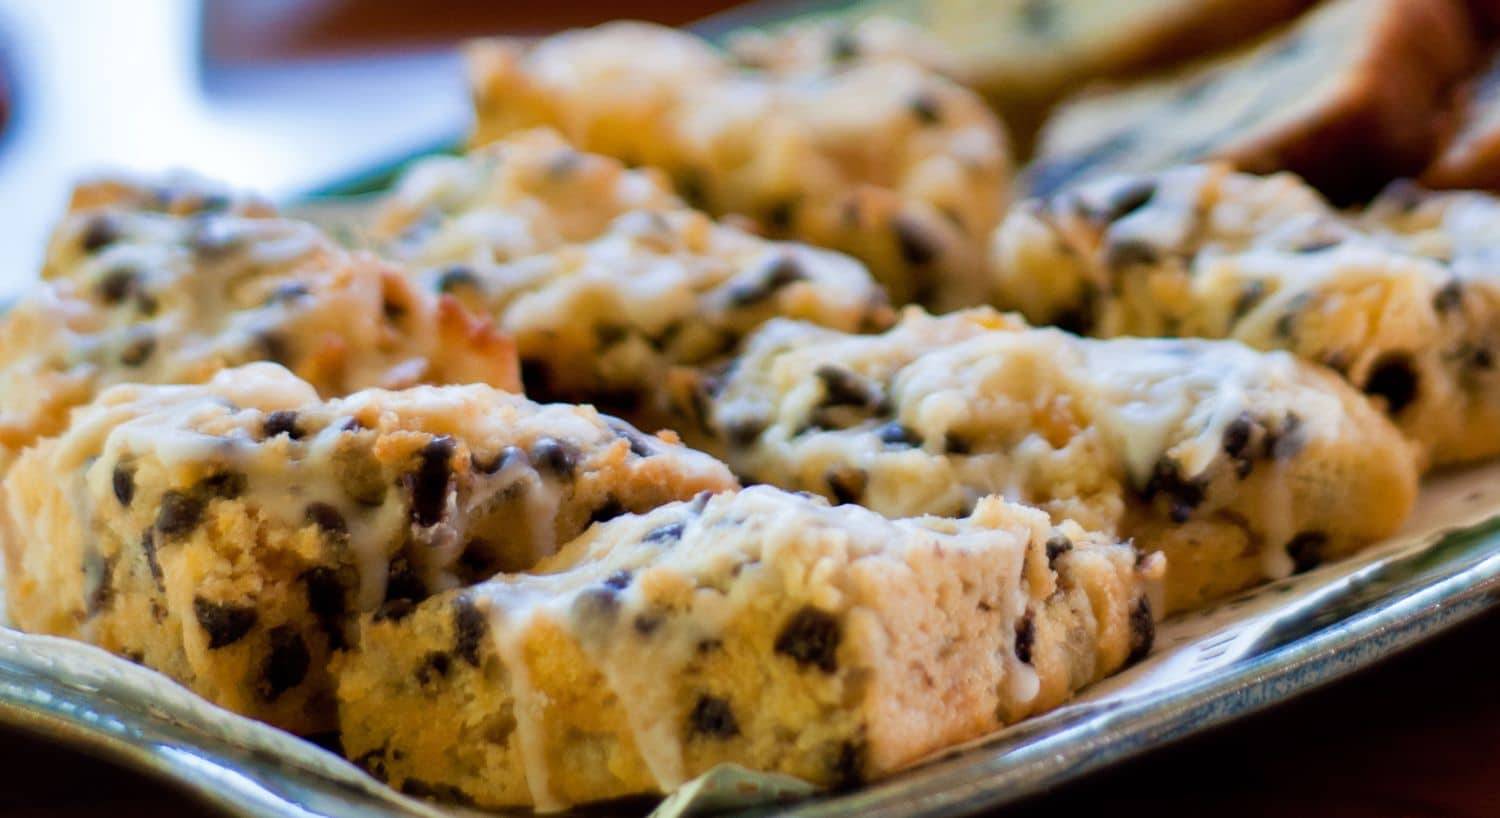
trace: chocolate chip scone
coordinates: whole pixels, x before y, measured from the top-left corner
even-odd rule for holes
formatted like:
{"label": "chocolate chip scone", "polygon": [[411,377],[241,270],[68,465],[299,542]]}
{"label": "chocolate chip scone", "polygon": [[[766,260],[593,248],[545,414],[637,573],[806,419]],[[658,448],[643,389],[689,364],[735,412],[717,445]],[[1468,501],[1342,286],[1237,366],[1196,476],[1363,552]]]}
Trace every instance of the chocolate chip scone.
{"label": "chocolate chip scone", "polygon": [[577,150],[552,131],[537,129],[515,134],[460,157],[443,156],[425,159],[409,168],[377,207],[370,230],[375,245],[388,255],[417,266],[502,263],[593,239],[605,233],[616,218],[631,211],[680,209],[681,203],[664,177],[649,169],[629,169],[616,159]]}
{"label": "chocolate chip scone", "polygon": [[346,251],[311,225],[247,210],[241,214],[186,203],[184,197],[131,196],[129,186],[117,186],[105,196],[94,186],[74,197],[80,209],[65,216],[52,241],[43,280],[0,319],[0,465],[25,444],[63,429],[70,408],[85,402],[110,384],[201,382],[227,366],[263,359],[283,363],[328,397],[371,386],[399,387],[421,382],[479,382],[519,389],[513,344],[457,303],[416,288],[403,271],[366,254]]}
{"label": "chocolate chip scone", "polygon": [[982,301],[983,238],[998,221],[1007,197],[1009,162],[1003,130],[975,93],[910,63],[870,64],[814,81],[742,69],[688,33],[642,24],[618,23],[539,40],[500,39],[476,43],[468,50],[477,115],[476,145],[540,125],[556,127],[579,148],[666,170],[684,199],[716,216],[733,214],[753,220],[763,232],[848,252],[866,262],[897,303],[913,301],[952,307]]}
{"label": "chocolate chip scone", "polygon": [[1220,158],[1252,172],[1293,170],[1340,199],[1370,195],[1391,179],[1420,172],[1437,146],[1449,94],[1473,62],[1474,44],[1466,13],[1458,0],[1333,0],[1313,10],[1287,30],[1243,51],[1154,80],[1088,94],[1060,106],[1043,130],[1036,159],[1025,178],[1032,194],[1047,195],[1079,181],[1116,172],[1155,171],[1186,162]]}
{"label": "chocolate chip scone", "polygon": [[[1421,176],[1423,184],[1439,188],[1500,190],[1500,52],[1497,52],[1464,90],[1464,102],[1459,113],[1459,121],[1455,132]],[[1493,13],[1500,15],[1500,4]]]}
{"label": "chocolate chip scone", "polygon": [[1310,0],[1112,0],[1106,3],[1071,0],[1004,0],[976,3],[971,0],[882,0],[856,4],[831,16],[802,21],[768,32],[745,32],[730,40],[730,50],[745,64],[777,72],[806,74],[840,69],[860,60],[912,60],[982,92],[1002,113],[1013,136],[1030,134],[1046,108],[1066,91],[1094,78],[1119,78],[1227,47],[1288,19],[1310,4]]}
{"label": "chocolate chip scone", "polygon": [[921,513],[961,515],[985,495],[998,494],[1118,535],[1168,555],[1167,608],[1174,611],[1345,554],[1393,532],[1413,505],[1417,472],[1409,444],[1367,400],[1332,373],[1282,353],[1258,353],[1234,342],[1135,339],[1087,340],[1051,329],[1031,329],[987,309],[933,317],[911,308],[894,329],[880,336],[851,336],[795,322],[772,321],[746,342],[746,351],[709,390],[709,419],[729,463],[746,479],[816,493],[898,517]]}
{"label": "chocolate chip scone", "polygon": [[340,721],[344,751],[368,770],[406,792],[491,807],[531,805],[544,809],[635,794],[667,792],[721,762],[790,774],[821,785],[846,786],[887,774],[931,753],[1057,705],[1076,689],[1149,652],[1154,632],[1152,599],[1160,558],[1138,561],[1131,548],[1068,523],[1054,528],[1042,513],[990,498],[965,519],[888,520],[867,510],[760,487],[671,505],[594,527],[528,576],[509,576],[429,600],[408,613],[364,617],[355,648],[339,660]]}
{"label": "chocolate chip scone", "polygon": [[223,707],[302,733],[330,729],[334,715],[328,657],[347,647],[353,616],[362,611],[396,617],[431,594],[483,580],[498,571],[528,568],[595,522],[736,485],[725,467],[713,459],[584,407],[541,404],[481,385],[363,391],[324,403],[309,384],[269,363],[223,371],[203,386],[116,386],[79,411],[67,432],[31,447],[17,460],[2,484],[12,530],[7,540],[7,600],[12,622],[25,630],[82,639],[160,670]]}
{"label": "chocolate chip scone", "polygon": [[1500,452],[1500,376],[1492,360],[1500,344],[1500,290],[1490,255],[1500,222],[1500,201],[1481,194],[1424,194],[1407,185],[1391,189],[1366,211],[1350,214],[1334,210],[1310,188],[1288,173],[1264,178],[1235,173],[1223,166],[1190,166],[1156,174],[1114,177],[1016,207],[996,235],[994,263],[998,302],[1038,321],[1106,337],[1124,335],[1231,338],[1260,349],[1284,349],[1335,369],[1378,402],[1435,465],[1477,459]]}
{"label": "chocolate chip scone", "polygon": [[[684,207],[659,185],[646,194],[585,196],[591,190],[617,191],[655,184],[649,177],[626,169],[616,160],[575,151],[551,134],[533,132],[479,150],[465,158],[445,158],[414,168],[384,210],[405,215],[428,211],[422,233],[400,242],[406,256],[424,265],[416,278],[429,292],[454,296],[476,313],[489,316],[517,345],[528,393],[544,399],[589,402],[648,426],[678,426],[683,416],[677,409],[692,375],[677,368],[705,366],[730,354],[744,335],[772,316],[792,317],[850,332],[884,329],[894,319],[883,290],[854,258],[796,243],[769,241]],[[413,191],[440,187],[427,181],[435,173],[468,189],[504,193],[424,197],[435,204],[419,206]],[[567,227],[557,227],[548,210],[566,204]],[[565,191],[576,174],[580,190],[553,195],[554,185]],[[596,200],[594,205],[570,206],[579,198]],[[509,181],[519,175],[535,184],[519,185]]]}

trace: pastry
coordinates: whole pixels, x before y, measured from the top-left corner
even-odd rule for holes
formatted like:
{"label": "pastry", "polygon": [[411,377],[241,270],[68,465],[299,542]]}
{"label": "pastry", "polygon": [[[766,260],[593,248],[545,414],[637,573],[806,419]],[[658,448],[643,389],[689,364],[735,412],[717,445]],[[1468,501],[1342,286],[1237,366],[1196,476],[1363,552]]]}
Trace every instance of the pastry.
{"label": "pastry", "polygon": [[301,734],[333,729],[335,711],[327,657],[348,647],[357,612],[395,615],[434,593],[483,580],[497,571],[525,569],[599,520],[736,485],[724,466],[665,437],[652,437],[586,407],[541,404],[482,385],[362,391],[330,402],[280,366],[261,363],[222,372],[204,385],[116,386],[79,411],[67,431],[24,451],[3,480],[3,497],[8,519],[6,593],[12,623],[26,630],[82,639],[165,673],[216,704]]}
{"label": "pastry", "polygon": [[266,359],[285,364],[327,397],[371,386],[399,387],[421,382],[479,382],[519,389],[513,344],[456,302],[416,289],[402,271],[367,254],[345,251],[309,224],[269,216],[216,212],[163,213],[153,197],[116,186],[109,203],[100,203],[100,188],[83,188],[74,198],[81,208],[65,216],[51,242],[43,279],[0,319],[0,466],[24,445],[64,429],[70,408],[82,404],[110,384],[200,382],[227,366]]}
{"label": "pastry", "polygon": [[601,156],[577,152],[551,134],[532,132],[479,149],[464,158],[442,158],[414,167],[381,210],[403,224],[420,212],[420,230],[398,229],[397,254],[422,268],[417,278],[424,290],[457,298],[477,314],[489,316],[517,343],[527,392],[539,398],[593,403],[648,426],[681,425],[674,386],[690,375],[675,369],[706,366],[732,353],[743,336],[772,316],[797,318],[851,332],[882,329],[894,319],[883,290],[854,258],[796,243],[766,240],[682,206],[655,179]]}
{"label": "pastry", "polygon": [[1392,178],[1420,172],[1437,147],[1450,92],[1473,62],[1474,44],[1467,16],[1458,0],[1336,0],[1323,4],[1280,33],[1241,51],[1150,81],[1087,93],[1059,106],[1042,131],[1037,154],[1024,179],[1031,195],[1048,195],[1083,180],[1120,172],[1154,171],[1205,159],[1221,159],[1249,172],[1294,171],[1339,200],[1371,195]]}
{"label": "pastry", "polygon": [[887,515],[965,515],[983,496],[999,494],[1166,554],[1168,611],[1182,610],[1269,578],[1280,578],[1392,534],[1413,504],[1417,482],[1415,458],[1407,442],[1374,407],[1333,373],[1281,353],[1259,353],[1233,342],[1163,339],[1086,340],[1053,329],[1032,329],[986,308],[933,317],[909,307],[898,326],[883,335],[854,336],[792,321],[771,321],[750,338],[727,372],[705,385],[708,421],[729,464],[745,479],[860,504]]}
{"label": "pastry", "polygon": [[540,125],[553,126],[581,149],[665,170],[686,201],[716,216],[732,214],[750,219],[762,232],[848,252],[864,261],[897,303],[914,301],[948,307],[982,301],[983,238],[998,220],[1007,198],[1009,162],[1003,130],[976,95],[936,74],[904,62],[873,63],[815,81],[741,69],[690,34],[638,23],[616,23],[593,29],[573,31],[540,40],[498,39],[476,43],[468,50],[477,117],[475,145]]}
{"label": "pastry", "polygon": [[1349,214],[1334,210],[1314,191],[1289,173],[1257,178],[1218,166],[1189,166],[1155,174],[1115,177],[1016,207],[997,234],[994,248],[998,303],[1022,311],[1029,319],[1102,336],[1161,335],[1231,338],[1260,349],[1284,349],[1334,369],[1373,398],[1419,446],[1426,462],[1439,465],[1483,458],[1500,451],[1500,377],[1491,361],[1500,343],[1500,292],[1489,256],[1500,221],[1500,201],[1485,194],[1429,194],[1408,185],[1395,186],[1365,210]]}
{"label": "pastry", "polygon": [[526,576],[509,576],[432,598],[405,614],[363,617],[356,648],[340,658],[338,689],[343,748],[358,764],[405,792],[492,807],[532,805],[543,810],[628,795],[664,793],[722,762],[788,774],[822,785],[845,787],[887,774],[930,753],[1054,706],[1079,687],[1147,653],[1154,635],[1152,594],[1160,560],[1138,561],[1130,548],[1070,523],[1054,528],[1043,514],[993,498],[982,501],[967,519],[888,520],[867,510],[760,487],[670,505],[596,526]]}

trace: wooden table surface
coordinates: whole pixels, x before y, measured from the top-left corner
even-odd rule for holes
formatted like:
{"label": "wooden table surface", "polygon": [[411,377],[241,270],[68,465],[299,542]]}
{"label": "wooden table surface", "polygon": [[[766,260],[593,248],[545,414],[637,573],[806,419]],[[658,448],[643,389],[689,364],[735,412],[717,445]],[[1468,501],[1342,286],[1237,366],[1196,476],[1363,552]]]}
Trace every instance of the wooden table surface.
{"label": "wooden table surface", "polygon": [[[997,814],[1018,818],[1047,818],[1097,811],[1113,816],[1277,816],[1284,818],[1381,818],[1429,816],[1500,816],[1500,616],[1499,612],[1439,638],[1366,673],[1282,705],[1267,713],[1155,752]],[[654,0],[624,4],[555,1],[542,10],[530,3],[456,2],[439,15],[412,13],[433,6],[396,0],[281,2],[207,0],[204,19],[209,46],[224,58],[247,62],[293,58],[303,53],[422,47],[486,31],[542,30],[623,15],[681,23],[731,3],[726,0]],[[36,736],[0,731],[0,817],[14,818],[172,818],[214,813],[170,788],[113,766],[53,745]]]}

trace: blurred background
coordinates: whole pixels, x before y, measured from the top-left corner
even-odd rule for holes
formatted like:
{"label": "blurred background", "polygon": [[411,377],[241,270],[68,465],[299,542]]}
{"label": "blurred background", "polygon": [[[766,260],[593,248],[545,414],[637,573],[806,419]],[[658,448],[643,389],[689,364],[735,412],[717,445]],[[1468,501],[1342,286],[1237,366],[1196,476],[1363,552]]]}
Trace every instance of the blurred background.
{"label": "blurred background", "polygon": [[489,33],[537,33],[625,16],[682,24],[734,5],[730,0],[637,0],[633,2],[453,0],[439,4],[384,0],[0,0],[0,213],[6,217],[0,247],[0,300],[6,299],[37,274],[46,233],[63,206],[71,180],[94,169],[119,168],[147,171],[183,167],[279,198],[292,196],[373,164],[457,138],[466,127],[468,109],[461,67],[454,46],[466,37]]}

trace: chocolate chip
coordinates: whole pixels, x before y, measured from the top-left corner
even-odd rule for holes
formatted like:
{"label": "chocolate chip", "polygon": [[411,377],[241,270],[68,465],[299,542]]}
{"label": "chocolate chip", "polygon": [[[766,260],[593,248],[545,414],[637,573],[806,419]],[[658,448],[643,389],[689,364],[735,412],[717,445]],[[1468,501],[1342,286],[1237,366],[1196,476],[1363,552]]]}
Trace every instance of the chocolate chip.
{"label": "chocolate chip", "polygon": [[114,598],[114,587],[111,581],[115,559],[103,557],[94,546],[86,547],[83,559],[85,611],[90,618],[110,607]]}
{"label": "chocolate chip", "polygon": [[1366,394],[1383,398],[1387,413],[1396,416],[1416,399],[1420,387],[1418,375],[1410,358],[1403,353],[1394,353],[1384,356],[1376,362],[1362,389]]}
{"label": "chocolate chip", "polygon": [[830,38],[829,45],[829,55],[832,61],[836,63],[848,62],[859,56],[860,48],[858,41],[854,33],[847,29],[841,29]]}
{"label": "chocolate chip", "polygon": [[1455,278],[1449,281],[1435,293],[1432,303],[1435,310],[1441,313],[1452,311],[1460,307],[1462,303],[1463,290],[1459,280]]}
{"label": "chocolate chip", "polygon": [[533,446],[529,455],[532,462],[540,468],[550,472],[560,478],[571,479],[578,468],[581,454],[577,448],[568,442],[549,437],[540,438]]}
{"label": "chocolate chip", "polygon": [[418,665],[415,676],[419,684],[426,685],[437,679],[445,678],[449,674],[452,664],[451,656],[445,652],[437,651],[431,651],[426,654]]}
{"label": "chocolate chip", "polygon": [[131,504],[135,493],[134,468],[118,462],[113,471],[112,478],[113,492],[121,506],[128,508]]}
{"label": "chocolate chip", "polygon": [[397,323],[407,314],[408,310],[406,305],[390,299],[385,299],[382,304],[382,312],[385,319],[391,323]]}
{"label": "chocolate chip", "polygon": [[1285,547],[1286,552],[1292,558],[1295,573],[1300,573],[1313,569],[1323,562],[1323,552],[1328,543],[1328,537],[1325,533],[1317,531],[1304,531],[1294,536]]}
{"label": "chocolate chip", "polygon": [[376,748],[354,758],[353,763],[368,774],[382,782],[386,782],[388,778],[385,758],[386,748]]}
{"label": "chocolate chip", "polygon": [[642,539],[642,543],[656,543],[666,545],[680,540],[683,535],[685,526],[684,522],[675,522],[652,529]]}
{"label": "chocolate chip", "polygon": [[864,407],[877,405],[880,399],[877,388],[864,377],[852,371],[833,364],[822,364],[813,373],[822,382],[824,390],[822,405],[829,406],[853,406]]}
{"label": "chocolate chip", "polygon": [[806,279],[807,275],[801,264],[795,257],[788,255],[777,255],[762,265],[750,280],[732,284],[727,291],[726,298],[731,307],[746,307],[762,302],[787,286]]}
{"label": "chocolate chip", "polygon": [[372,615],[373,621],[378,622],[383,622],[387,621],[398,622],[410,615],[416,609],[416,604],[413,600],[405,598],[397,598],[384,601]]}
{"label": "chocolate chip", "polygon": [[445,293],[450,293],[463,288],[477,288],[479,284],[478,278],[470,268],[462,265],[453,265],[446,268],[439,274],[435,285],[438,292]]}
{"label": "chocolate chip", "polygon": [[290,344],[284,336],[275,332],[268,331],[258,334],[255,338],[255,343],[258,355],[265,360],[284,365],[288,365],[292,359]]}
{"label": "chocolate chip", "polygon": [[966,455],[971,453],[972,445],[967,439],[953,432],[949,432],[945,434],[944,443],[944,449],[945,453],[961,455]]}
{"label": "chocolate chip", "polygon": [[832,497],[840,504],[853,504],[858,503],[864,492],[868,481],[867,475],[863,470],[853,467],[831,469],[825,476]]}
{"label": "chocolate chip", "polygon": [[1131,180],[1115,189],[1097,209],[1092,209],[1091,214],[1094,218],[1108,223],[1112,223],[1133,213],[1148,204],[1154,197],[1157,191],[1156,183],[1152,180],[1143,178]]}
{"label": "chocolate chip", "polygon": [[482,641],[488,633],[489,624],[484,614],[469,597],[459,596],[453,602],[454,653],[475,668],[480,667]]}
{"label": "chocolate chip", "polygon": [[632,454],[641,457],[649,457],[655,454],[656,450],[650,438],[623,421],[611,418],[606,421],[613,432],[619,437],[629,443]]}
{"label": "chocolate chip", "polygon": [[825,673],[834,673],[837,669],[837,651],[841,638],[841,622],[834,615],[810,606],[804,606],[791,616],[782,628],[774,643],[774,652],[790,657],[800,665],[816,667]]}
{"label": "chocolate chip", "polygon": [[305,520],[327,533],[338,537],[347,536],[348,528],[344,517],[336,507],[330,504],[322,502],[313,502],[308,504],[305,510]]}
{"label": "chocolate chip", "polygon": [[1105,248],[1105,264],[1111,270],[1118,271],[1133,266],[1155,264],[1160,258],[1159,250],[1149,243],[1136,239],[1109,240]]}
{"label": "chocolate chip", "polygon": [[158,557],[153,530],[148,528],[142,535],[141,550],[146,561],[148,570],[156,586],[160,589],[164,589],[164,575]]}
{"label": "chocolate chip", "polygon": [[1233,306],[1233,317],[1236,322],[1249,313],[1264,297],[1266,293],[1266,284],[1261,281],[1253,281],[1242,286]]}
{"label": "chocolate chip", "polygon": [[226,470],[217,470],[204,477],[195,485],[194,490],[199,496],[208,499],[233,499],[242,495],[247,487],[247,476],[241,472]]}
{"label": "chocolate chip", "polygon": [[266,300],[266,306],[291,303],[310,294],[310,288],[306,285],[299,282],[289,282],[277,286]]}
{"label": "chocolate chip", "polygon": [[1264,443],[1265,450],[1268,457],[1281,460],[1289,459],[1300,453],[1306,442],[1302,419],[1295,412],[1288,412],[1283,419],[1279,428],[1267,432]]}
{"label": "chocolate chip", "polygon": [[898,216],[892,221],[891,228],[902,260],[909,266],[924,266],[933,262],[939,257],[940,247],[927,233],[925,229],[906,216]]}
{"label": "chocolate chip", "polygon": [[416,471],[406,477],[411,497],[411,515],[414,522],[423,527],[428,527],[437,524],[442,518],[446,508],[452,473],[450,461],[456,448],[456,440],[446,435],[433,438],[418,452],[419,464]]}
{"label": "chocolate chip", "polygon": [[602,523],[614,519],[627,513],[627,509],[615,497],[608,497],[601,505],[592,512],[589,519],[591,523]]}
{"label": "chocolate chip", "polygon": [[488,460],[480,460],[477,455],[471,454],[471,463],[476,471],[485,474],[495,474],[510,468],[523,467],[529,467],[529,459],[524,451],[515,446],[507,446],[502,449],[492,458]]}
{"label": "chocolate chip", "polygon": [[283,693],[303,683],[311,664],[311,656],[304,639],[293,625],[281,625],[270,630],[268,635],[270,650],[261,671],[261,681],[256,690],[267,702],[275,702]]}
{"label": "chocolate chip", "polygon": [[923,125],[934,125],[939,123],[941,119],[941,108],[939,100],[931,93],[923,91],[918,93],[908,101],[908,107],[914,117]]}
{"label": "chocolate chip", "polygon": [[1248,414],[1242,413],[1227,424],[1222,435],[1221,444],[1224,452],[1232,457],[1238,457],[1245,451],[1251,440],[1254,427],[1254,422]]}
{"label": "chocolate chip", "polygon": [[1069,538],[1059,533],[1051,536],[1047,541],[1045,545],[1046,554],[1049,566],[1053,566],[1058,558],[1062,555],[1072,550],[1073,544]]}
{"label": "chocolate chip", "polygon": [[297,427],[298,415],[295,411],[287,410],[280,410],[272,412],[266,416],[263,426],[263,435],[268,438],[284,434],[294,441],[303,438],[303,432]]}
{"label": "chocolate chip", "polygon": [[736,420],[729,424],[725,430],[726,437],[731,445],[737,447],[745,447],[754,443],[767,428],[767,423],[763,420],[756,418]]}
{"label": "chocolate chip", "polygon": [[830,779],[829,784],[830,788],[836,791],[842,791],[860,786],[864,783],[868,752],[864,741],[848,740],[840,745],[829,766]]}
{"label": "chocolate chip", "polygon": [[193,601],[194,612],[196,619],[209,638],[208,648],[216,649],[231,645],[245,637],[258,621],[258,614],[254,607],[215,602],[196,595]]}
{"label": "chocolate chip", "polygon": [[622,569],[611,574],[603,583],[607,587],[616,590],[622,590],[629,586],[632,579],[632,575],[630,571]]}
{"label": "chocolate chip", "polygon": [[1015,626],[1014,652],[1018,660],[1026,664],[1032,664],[1032,652],[1035,641],[1035,620],[1033,611],[1028,609]]}
{"label": "chocolate chip", "polygon": [[922,439],[915,431],[898,422],[893,421],[882,426],[876,432],[878,439],[885,445],[895,447],[903,446],[910,447],[918,447],[922,445]]}
{"label": "chocolate chip", "polygon": [[1126,660],[1127,664],[1139,661],[1150,653],[1155,639],[1155,623],[1149,599],[1142,595],[1132,608],[1129,617],[1130,639],[1130,649]]}
{"label": "chocolate chip", "polygon": [[621,603],[615,590],[606,586],[586,588],[579,592],[572,602],[572,614],[580,623],[612,623],[618,614]]}
{"label": "chocolate chip", "polygon": [[728,701],[722,698],[706,695],[700,695],[689,716],[689,728],[692,734],[719,739],[728,739],[740,734],[739,726]]}
{"label": "chocolate chip", "polygon": [[423,600],[429,595],[426,585],[411,564],[409,559],[404,553],[391,560],[387,570],[387,578],[385,596],[386,601],[404,599],[415,602]]}
{"label": "chocolate chip", "polygon": [[122,365],[134,367],[144,364],[152,355],[156,346],[156,339],[148,333],[143,332],[137,334],[121,351],[119,360]]}
{"label": "chocolate chip", "polygon": [[659,614],[647,614],[643,613],[636,616],[633,621],[632,624],[636,632],[642,636],[649,636],[657,630],[663,622],[663,617]]}
{"label": "chocolate chip", "polygon": [[783,233],[790,229],[796,207],[796,202],[783,200],[772,205],[766,210],[766,226],[776,233]]}
{"label": "chocolate chip", "polygon": [[107,215],[101,214],[90,219],[83,230],[80,241],[81,248],[87,253],[92,254],[117,241],[121,238],[121,233],[114,219]]}
{"label": "chocolate chip", "polygon": [[156,530],[166,537],[170,538],[185,535],[194,530],[201,520],[205,506],[205,501],[196,495],[169,489],[162,495],[155,523]]}
{"label": "chocolate chip", "polygon": [[1152,474],[1142,492],[1147,501],[1160,494],[1165,495],[1168,501],[1170,518],[1177,523],[1185,522],[1206,497],[1205,487],[1197,480],[1184,479],[1180,471],[1180,464],[1168,458],[1163,458],[1156,463]]}
{"label": "chocolate chip", "polygon": [[126,299],[136,288],[139,273],[130,267],[117,267],[106,273],[96,285],[95,290],[101,301],[109,305],[117,305]]}
{"label": "chocolate chip", "polygon": [[342,622],[348,611],[344,585],[335,569],[325,566],[318,566],[305,571],[300,578],[305,587],[308,608],[327,635],[330,650],[341,650],[347,646]]}

